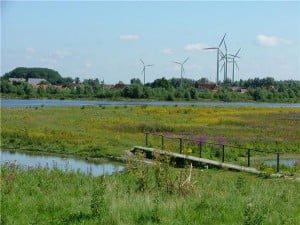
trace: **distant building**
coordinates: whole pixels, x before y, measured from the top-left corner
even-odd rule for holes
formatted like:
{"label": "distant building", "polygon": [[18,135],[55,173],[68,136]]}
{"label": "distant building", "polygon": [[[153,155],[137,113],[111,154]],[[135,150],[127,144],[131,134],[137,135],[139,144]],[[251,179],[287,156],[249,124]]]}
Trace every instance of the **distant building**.
{"label": "distant building", "polygon": [[245,88],[241,88],[240,91],[242,93],[247,93],[249,91]]}
{"label": "distant building", "polygon": [[127,86],[128,85],[126,85],[123,83],[120,82],[112,86],[112,89],[122,89]]}
{"label": "distant building", "polygon": [[42,89],[44,89],[44,90],[48,88],[50,86],[47,84],[41,84],[34,86],[34,87]]}
{"label": "distant building", "polygon": [[231,90],[234,91],[242,93],[245,93],[249,91],[245,88],[241,87],[231,87]]}
{"label": "distant building", "polygon": [[209,90],[213,91],[217,91],[218,89],[218,85],[215,83],[199,83],[197,86],[198,89]]}
{"label": "distant building", "polygon": [[19,83],[27,81],[23,78],[9,78],[9,81],[13,83]]}
{"label": "distant building", "polygon": [[61,85],[52,85],[52,87],[58,90],[63,90],[65,88]]}
{"label": "distant building", "polygon": [[48,81],[44,79],[40,78],[28,78],[27,82],[31,85],[36,88],[40,87],[40,84],[44,83],[48,83]]}

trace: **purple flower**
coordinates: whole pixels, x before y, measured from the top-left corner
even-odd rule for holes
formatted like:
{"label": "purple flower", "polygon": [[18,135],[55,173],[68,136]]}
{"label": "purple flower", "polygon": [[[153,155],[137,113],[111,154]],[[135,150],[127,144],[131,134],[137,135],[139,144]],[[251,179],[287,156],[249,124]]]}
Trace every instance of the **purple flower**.
{"label": "purple flower", "polygon": [[220,145],[224,145],[226,141],[225,142],[225,137],[221,136],[217,137],[215,137],[215,142]]}
{"label": "purple flower", "polygon": [[197,137],[196,136],[196,140],[195,138],[197,144],[204,143],[207,141],[208,137],[208,136],[204,134],[205,135],[201,135]]}

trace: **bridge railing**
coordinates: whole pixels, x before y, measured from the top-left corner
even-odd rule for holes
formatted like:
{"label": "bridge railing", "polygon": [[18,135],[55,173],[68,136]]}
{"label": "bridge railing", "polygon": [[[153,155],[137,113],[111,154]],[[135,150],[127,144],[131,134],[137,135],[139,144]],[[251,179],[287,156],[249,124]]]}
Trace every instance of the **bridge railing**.
{"label": "bridge railing", "polygon": [[[229,161],[233,158],[229,155],[235,155],[237,159],[242,157],[238,156],[243,156],[242,158],[245,159],[244,165],[248,167],[252,167],[252,159],[257,155],[270,155],[275,156],[276,162],[276,171],[279,172],[280,168],[280,159],[281,153],[277,150],[271,151],[267,151],[255,148],[250,148],[227,144],[220,142],[219,143],[211,141],[204,140],[200,140],[183,136],[177,136],[160,133],[145,132],[145,141],[146,147],[152,147],[159,148],[162,150],[170,150],[177,152],[181,154],[191,154],[197,156],[201,158],[210,158],[213,151],[217,157],[219,157],[222,162]],[[192,153],[188,151],[192,149]],[[210,155],[204,155],[208,154],[209,151]]]}

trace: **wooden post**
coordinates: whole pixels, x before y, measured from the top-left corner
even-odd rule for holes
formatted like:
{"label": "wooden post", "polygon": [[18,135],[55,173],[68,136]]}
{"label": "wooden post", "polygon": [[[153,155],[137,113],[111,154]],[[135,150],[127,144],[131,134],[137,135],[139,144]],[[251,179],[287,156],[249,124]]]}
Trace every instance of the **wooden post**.
{"label": "wooden post", "polygon": [[161,149],[164,150],[164,135],[161,135]]}
{"label": "wooden post", "polygon": [[248,149],[247,152],[247,166],[250,167],[250,149]]}
{"label": "wooden post", "polygon": [[199,153],[201,159],[202,157],[202,142],[200,142],[199,145]]}
{"label": "wooden post", "polygon": [[182,154],[182,138],[179,138],[180,142],[180,154]]}
{"label": "wooden post", "polygon": [[223,143],[222,148],[222,162],[226,161],[225,160],[225,147]]}
{"label": "wooden post", "polygon": [[279,173],[280,159],[280,153],[279,152],[275,153],[277,154],[277,170],[276,168],[277,173]]}
{"label": "wooden post", "polygon": [[144,133],[146,134],[146,148],[148,145],[148,132]]}

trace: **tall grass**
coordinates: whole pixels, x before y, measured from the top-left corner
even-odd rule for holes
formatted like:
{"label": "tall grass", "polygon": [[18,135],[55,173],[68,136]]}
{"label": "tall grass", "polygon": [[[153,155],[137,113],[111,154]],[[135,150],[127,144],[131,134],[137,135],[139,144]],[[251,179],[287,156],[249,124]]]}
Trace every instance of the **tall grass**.
{"label": "tall grass", "polygon": [[[25,108],[1,108],[1,140],[3,146],[21,148],[36,148],[46,151],[95,157],[122,154],[124,149],[128,149],[135,145],[144,145],[145,139],[143,132],[147,131],[169,133],[173,135],[187,135],[204,136],[211,140],[223,138],[226,143],[275,151],[290,152],[299,152],[300,146],[300,109],[278,108],[266,108],[244,107],[229,108],[223,107],[137,107],[86,107],[82,108],[78,107],[51,107]],[[154,146],[160,146],[160,139],[153,139],[150,143]]]}
{"label": "tall grass", "polygon": [[141,224],[192,224],[265,225],[280,225],[284,224],[297,225],[300,220],[300,183],[288,180],[268,179],[259,178],[242,173],[234,173],[227,171],[203,170],[192,170],[189,166],[184,169],[175,169],[160,163],[168,159],[161,159],[150,167],[138,162],[132,162],[128,164],[127,172],[104,177],[94,177],[72,172],[65,173],[58,170],[33,169],[23,170],[13,165],[4,165],[1,169],[1,224],[118,224],[122,225]]}

